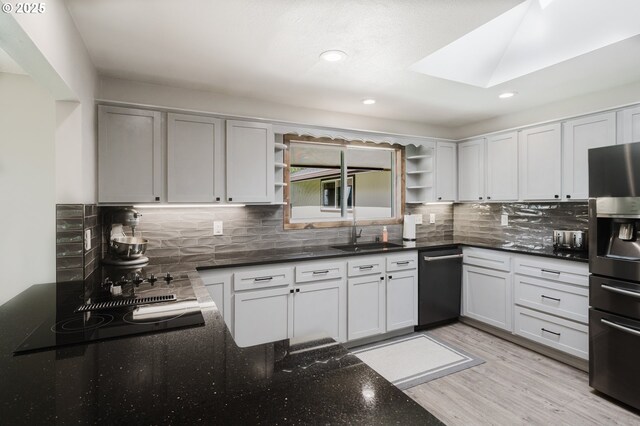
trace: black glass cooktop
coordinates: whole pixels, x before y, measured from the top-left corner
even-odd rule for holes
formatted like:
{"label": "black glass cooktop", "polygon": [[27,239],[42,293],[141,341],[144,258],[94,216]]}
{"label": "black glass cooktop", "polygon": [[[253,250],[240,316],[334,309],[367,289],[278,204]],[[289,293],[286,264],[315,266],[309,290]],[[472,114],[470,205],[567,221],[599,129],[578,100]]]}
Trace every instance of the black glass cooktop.
{"label": "black glass cooktop", "polygon": [[57,284],[56,301],[56,314],[36,328],[15,350],[15,354],[51,348],[143,333],[157,332],[184,327],[203,325],[204,319],[189,279],[185,275],[156,277],[145,273],[144,268],[124,270],[116,268],[104,268],[101,276],[81,282],[61,283]]}

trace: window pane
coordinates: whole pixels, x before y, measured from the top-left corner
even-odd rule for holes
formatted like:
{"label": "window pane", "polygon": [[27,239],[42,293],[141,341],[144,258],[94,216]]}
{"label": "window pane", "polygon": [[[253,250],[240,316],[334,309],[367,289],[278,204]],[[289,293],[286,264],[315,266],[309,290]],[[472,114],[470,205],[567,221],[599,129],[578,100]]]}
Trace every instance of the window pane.
{"label": "window pane", "polygon": [[340,201],[340,186],[341,158],[342,146],[327,145],[299,142],[290,142],[290,216],[292,221],[303,221],[307,222],[331,220],[341,220]]}
{"label": "window pane", "polygon": [[[352,197],[355,204],[356,220],[375,219],[386,219],[394,217],[393,204],[394,195],[393,188],[394,179],[393,175],[394,151],[380,148],[355,148],[349,147],[346,152],[346,163],[349,179],[352,186]],[[353,217],[350,212],[349,218]]]}

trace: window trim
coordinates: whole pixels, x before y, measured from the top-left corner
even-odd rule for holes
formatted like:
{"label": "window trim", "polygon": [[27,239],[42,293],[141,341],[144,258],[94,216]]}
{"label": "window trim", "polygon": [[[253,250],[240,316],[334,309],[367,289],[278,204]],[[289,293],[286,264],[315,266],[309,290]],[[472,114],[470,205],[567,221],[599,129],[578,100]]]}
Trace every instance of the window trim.
{"label": "window trim", "polygon": [[[283,226],[285,230],[304,229],[314,229],[329,228],[350,227],[354,223],[350,220],[323,221],[317,222],[295,222],[291,223],[290,212],[290,148],[291,142],[302,142],[323,143],[340,146],[363,147],[371,147],[372,142],[367,143],[359,141],[350,141],[342,139],[318,138],[314,137],[293,135],[283,135],[283,142],[287,147],[284,151],[284,162],[286,166],[284,170],[284,182],[283,201],[285,201],[285,205],[283,217]],[[394,195],[395,217],[387,219],[360,220],[356,218],[358,226],[402,224],[405,210],[405,146],[393,145],[386,143],[375,143],[376,146],[392,149],[395,151],[395,181]]]}

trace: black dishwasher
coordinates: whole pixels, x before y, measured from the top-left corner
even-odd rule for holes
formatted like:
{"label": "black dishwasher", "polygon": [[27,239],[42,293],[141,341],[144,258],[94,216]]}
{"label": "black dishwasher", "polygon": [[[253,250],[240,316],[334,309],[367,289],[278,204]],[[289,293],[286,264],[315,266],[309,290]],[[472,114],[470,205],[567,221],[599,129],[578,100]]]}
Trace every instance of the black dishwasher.
{"label": "black dishwasher", "polygon": [[438,325],[456,321],[460,314],[462,269],[462,250],[459,246],[426,250],[419,251],[419,272],[418,295],[419,300],[418,313],[418,324],[415,329],[425,329]]}

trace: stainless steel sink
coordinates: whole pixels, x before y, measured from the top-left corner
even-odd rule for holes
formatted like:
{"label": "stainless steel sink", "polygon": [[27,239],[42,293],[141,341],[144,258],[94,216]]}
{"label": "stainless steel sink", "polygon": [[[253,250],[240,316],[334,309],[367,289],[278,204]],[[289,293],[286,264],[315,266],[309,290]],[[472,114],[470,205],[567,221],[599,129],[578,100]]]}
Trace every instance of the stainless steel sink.
{"label": "stainless steel sink", "polygon": [[385,242],[378,242],[374,243],[364,243],[355,245],[351,244],[344,245],[332,246],[332,248],[340,250],[347,252],[354,252],[372,250],[379,250],[389,248],[397,247],[401,247],[402,245],[394,243]]}

